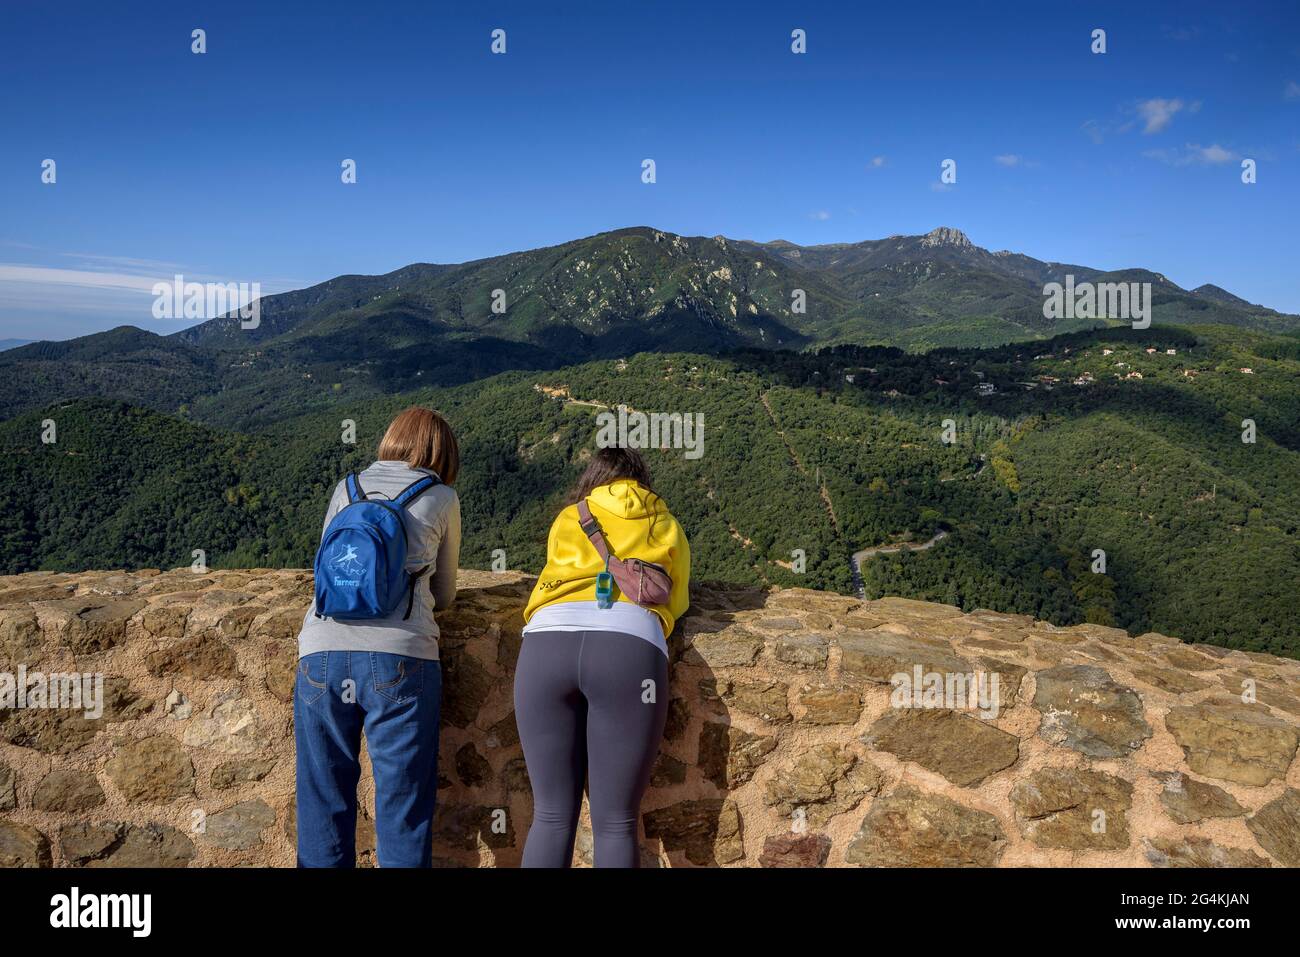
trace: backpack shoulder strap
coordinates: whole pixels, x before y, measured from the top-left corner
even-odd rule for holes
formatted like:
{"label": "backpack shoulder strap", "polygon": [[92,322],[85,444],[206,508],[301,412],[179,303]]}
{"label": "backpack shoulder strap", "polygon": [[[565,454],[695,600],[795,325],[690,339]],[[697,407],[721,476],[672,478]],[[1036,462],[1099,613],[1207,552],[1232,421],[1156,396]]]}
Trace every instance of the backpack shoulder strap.
{"label": "backpack shoulder strap", "polygon": [[432,476],[424,476],[409,485],[393,498],[392,502],[399,507],[404,508],[427,490],[439,484],[440,480]]}
{"label": "backpack shoulder strap", "polygon": [[600,557],[607,562],[610,560],[610,552],[601,527],[590,511],[587,501],[583,499],[577,503],[580,526],[595,548]]}
{"label": "backpack shoulder strap", "polygon": [[347,474],[345,482],[350,504],[366,499],[366,494],[360,485],[358,475],[354,472]]}

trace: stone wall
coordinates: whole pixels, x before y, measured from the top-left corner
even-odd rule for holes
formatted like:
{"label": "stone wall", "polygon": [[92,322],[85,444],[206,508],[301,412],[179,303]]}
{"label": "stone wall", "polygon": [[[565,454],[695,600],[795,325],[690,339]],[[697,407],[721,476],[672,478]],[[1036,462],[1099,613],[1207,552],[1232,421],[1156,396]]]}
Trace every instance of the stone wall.
{"label": "stone wall", "polygon": [[[1055,627],[1021,617],[896,599],[867,602],[799,589],[772,592],[702,587],[672,641],[671,719],[643,812],[645,864],[679,866],[1300,865],[1300,663],[1095,626]],[[98,672],[106,675],[104,715],[91,720],[72,710],[28,708],[0,710],[0,866],[291,865],[293,861],[292,693],[297,629],[310,595],[310,574],[291,570],[195,573],[148,571],[0,577],[0,672]],[[440,864],[517,866],[531,813],[529,786],[511,710],[511,684],[529,578],[464,571],[457,605],[442,618],[445,698],[436,858]],[[995,718],[960,709],[891,706],[891,675],[923,673],[997,675],[1000,709]],[[374,863],[373,793],[366,767],[359,837],[361,863]],[[592,839],[584,821],[575,857],[589,863]]]}

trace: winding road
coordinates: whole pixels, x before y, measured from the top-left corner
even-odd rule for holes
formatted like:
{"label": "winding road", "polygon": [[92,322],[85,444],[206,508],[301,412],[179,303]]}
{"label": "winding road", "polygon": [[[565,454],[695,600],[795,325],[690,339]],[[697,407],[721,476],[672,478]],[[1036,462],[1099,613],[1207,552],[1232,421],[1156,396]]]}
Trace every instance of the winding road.
{"label": "winding road", "polygon": [[865,597],[861,571],[862,563],[879,554],[890,554],[905,551],[919,551],[928,549],[947,537],[949,532],[945,530],[938,530],[932,538],[922,544],[916,545],[908,543],[870,547],[854,552],[851,557],[851,566],[854,586],[859,598]]}

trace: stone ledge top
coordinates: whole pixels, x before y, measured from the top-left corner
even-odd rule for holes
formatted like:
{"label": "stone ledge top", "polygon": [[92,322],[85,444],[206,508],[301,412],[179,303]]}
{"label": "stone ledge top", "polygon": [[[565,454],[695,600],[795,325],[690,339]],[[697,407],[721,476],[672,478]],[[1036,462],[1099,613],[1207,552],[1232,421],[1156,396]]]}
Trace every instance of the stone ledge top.
{"label": "stone ledge top", "polygon": [[[869,601],[801,588],[767,590],[706,583],[692,587],[693,605],[671,638],[670,723],[643,810],[647,863],[779,866],[1300,865],[1300,661],[1090,624],[1055,626],[1020,615],[891,597]],[[0,673],[60,669],[105,674],[105,713],[98,718],[0,708],[0,864],[291,864],[292,734],[288,720],[296,670],[296,636],[311,596],[312,572],[298,569],[192,570],[31,573],[0,578]],[[443,778],[436,845],[443,862],[513,866],[532,810],[510,696],[525,601],[535,579],[522,572],[459,571],[457,604],[439,615],[444,680]],[[213,826],[193,840],[185,829],[196,805]],[[510,808],[510,827],[500,835],[485,824],[496,807]],[[579,861],[591,857],[580,837]]]}

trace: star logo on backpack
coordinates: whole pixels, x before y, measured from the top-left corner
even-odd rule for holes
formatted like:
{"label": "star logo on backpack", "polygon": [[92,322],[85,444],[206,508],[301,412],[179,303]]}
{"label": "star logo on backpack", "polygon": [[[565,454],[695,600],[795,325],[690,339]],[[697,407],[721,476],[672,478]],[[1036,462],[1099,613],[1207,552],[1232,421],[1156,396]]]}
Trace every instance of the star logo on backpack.
{"label": "star logo on backpack", "polygon": [[358,551],[357,546],[341,542],[330,562],[331,567],[346,578],[359,581],[366,574],[366,569],[358,560]]}
{"label": "star logo on backpack", "polygon": [[405,509],[417,496],[440,483],[436,477],[426,476],[413,483],[391,500],[369,498],[360,485],[356,473],[351,473],[346,480],[349,503],[336,514],[327,526],[315,559],[315,613],[318,617],[354,620],[390,619],[405,603],[404,619],[409,618],[413,607],[415,587],[429,566],[407,573],[407,536],[403,521]]}

